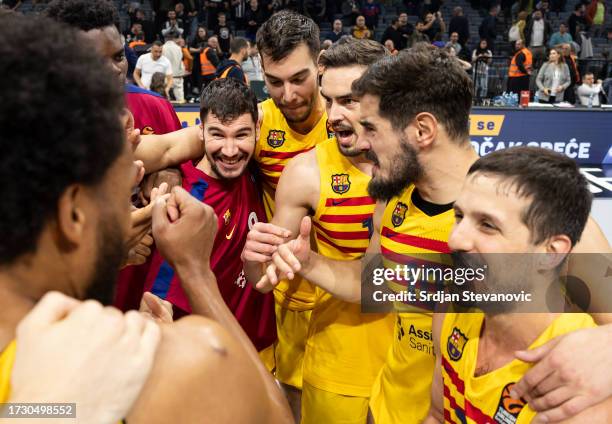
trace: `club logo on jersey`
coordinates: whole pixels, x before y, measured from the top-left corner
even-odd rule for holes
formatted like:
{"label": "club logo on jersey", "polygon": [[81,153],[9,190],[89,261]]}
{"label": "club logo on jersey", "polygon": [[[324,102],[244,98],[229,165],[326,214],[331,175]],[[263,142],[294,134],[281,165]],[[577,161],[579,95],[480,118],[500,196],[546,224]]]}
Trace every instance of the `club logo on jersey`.
{"label": "club logo on jersey", "polygon": [[466,336],[455,326],[452,333],[448,338],[447,349],[449,356],[452,360],[457,361],[461,358],[465,345],[468,340]]}
{"label": "club logo on jersey", "polygon": [[516,423],[519,415],[526,403],[523,399],[515,399],[510,396],[510,392],[515,384],[513,382],[507,384],[503,389],[494,418],[497,423],[512,424]]}
{"label": "club logo on jersey", "polygon": [[267,141],[269,145],[273,148],[277,148],[281,146],[282,146],[285,141],[285,131],[279,130],[270,130],[268,134]]}
{"label": "club logo on jersey", "polygon": [[408,209],[407,205],[399,201],[396,205],[391,217],[392,224],[396,227],[400,226],[404,221],[406,213]]}
{"label": "club logo on jersey", "polygon": [[335,174],[331,176],[332,181],[331,186],[333,191],[336,193],[341,194],[347,193],[350,189],[351,182],[348,174]]}

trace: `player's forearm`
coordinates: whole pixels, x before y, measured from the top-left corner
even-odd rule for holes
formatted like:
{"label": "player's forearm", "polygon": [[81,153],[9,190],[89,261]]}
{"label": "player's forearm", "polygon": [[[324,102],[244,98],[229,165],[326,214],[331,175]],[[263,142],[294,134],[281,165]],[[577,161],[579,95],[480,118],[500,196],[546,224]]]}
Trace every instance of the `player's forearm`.
{"label": "player's forearm", "polygon": [[177,273],[181,281],[191,305],[193,313],[205,316],[217,322],[244,348],[247,358],[257,370],[261,377],[268,393],[270,402],[270,422],[277,423],[291,423],[291,415],[284,396],[270,374],[261,361],[255,348],[248,337],[227,306],[219,291],[215,276],[209,268],[198,265],[184,266],[177,266]]}
{"label": "player's forearm", "polygon": [[203,143],[199,139],[199,127],[188,127],[177,131],[161,135],[152,135],[142,136],[142,140],[137,147],[134,153],[135,159],[143,161],[145,170],[147,174],[159,171],[170,167],[177,166],[189,160],[194,160],[201,159],[204,153]]}
{"label": "player's forearm", "polygon": [[316,253],[311,252],[309,264],[300,271],[300,275],[312,283],[325,290],[334,296],[344,301],[355,303],[360,303],[361,299],[361,260],[346,261],[334,260],[325,257]]}
{"label": "player's forearm", "polygon": [[134,71],[133,76],[135,82],[139,87],[144,88],[143,84],[142,83],[140,72],[137,70]]}

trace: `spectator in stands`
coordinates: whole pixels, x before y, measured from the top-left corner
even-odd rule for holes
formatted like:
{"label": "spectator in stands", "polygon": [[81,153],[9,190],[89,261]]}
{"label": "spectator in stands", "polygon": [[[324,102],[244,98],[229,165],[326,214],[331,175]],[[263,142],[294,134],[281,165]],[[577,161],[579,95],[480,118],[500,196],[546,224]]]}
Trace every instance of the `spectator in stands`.
{"label": "spectator in stands", "polygon": [[587,24],[592,26],[591,30],[596,37],[600,35],[604,24],[607,10],[605,5],[604,0],[592,0],[586,10],[586,18]]}
{"label": "spectator in stands", "polygon": [[547,20],[549,19],[550,9],[550,5],[548,0],[542,0],[536,4],[535,9],[541,12],[544,19]]}
{"label": "spectator in stands", "polygon": [[420,31],[428,36],[429,40],[435,41],[438,34],[442,34],[446,32],[446,27],[440,11],[435,12],[437,13],[427,13],[425,16],[423,29]]}
{"label": "spectator in stands", "polygon": [[167,18],[169,10],[174,10],[174,0],[152,0],[151,3],[153,8],[155,21],[154,24],[154,28],[156,36],[160,34],[164,23]]}
{"label": "spectator in stands", "polygon": [[249,82],[258,81],[264,81],[263,72],[261,65],[260,57],[258,51],[257,47],[255,43],[251,43],[249,50],[249,57],[242,63],[242,67],[245,74]]}
{"label": "spectator in stands", "polygon": [[169,91],[172,86],[173,81],[172,66],[168,59],[162,55],[163,44],[159,41],[155,41],[151,48],[151,52],[141,55],[138,59],[134,73],[134,80],[139,87],[149,89],[150,87],[152,77],[155,72],[162,72],[166,77],[166,84],[165,88],[166,98],[169,94]]}
{"label": "spectator in stands", "polygon": [[165,38],[169,32],[173,31],[178,33],[181,36],[184,32],[184,24],[182,20],[177,18],[176,13],[173,9],[167,12],[168,20],[164,23],[161,32],[163,37]]}
{"label": "spectator in stands", "polygon": [[152,43],[155,39],[155,32],[154,25],[152,21],[147,19],[143,10],[139,9],[136,9],[134,15],[131,19],[132,26],[135,22],[141,24],[144,32],[145,37],[145,41],[147,44]]}
{"label": "spectator in stands", "polygon": [[218,47],[218,40],[216,36],[211,36],[207,41],[206,47],[202,49],[199,55],[200,71],[199,84],[200,82],[200,91],[204,89],[211,81],[215,79],[216,69],[220,61]]}
{"label": "spectator in stands", "polygon": [[576,4],[573,12],[568,19],[569,32],[573,39],[574,40],[578,40],[578,35],[577,26],[579,25],[583,27],[587,27],[587,23],[585,17],[585,13],[586,9],[583,3]]}
{"label": "spectator in stands", "polygon": [[567,28],[567,24],[561,23],[559,27],[559,31],[554,33],[550,38],[549,43],[548,41],[549,48],[553,48],[558,45],[566,43],[574,42],[572,36],[568,33]]}
{"label": "spectator in stands", "polygon": [[216,70],[216,78],[220,79],[223,78],[233,78],[247,85],[248,81],[242,68],[242,64],[249,56],[249,41],[245,38],[241,37],[237,37],[232,40],[230,48],[230,57],[220,62]]}
{"label": "spectator in stands", "polygon": [[354,24],[357,18],[360,14],[359,3],[357,0],[344,0],[342,3],[341,8],[343,16],[345,17],[350,24]]}
{"label": "spectator in stands", "polygon": [[575,104],[576,100],[575,95],[575,87],[580,84],[581,78],[578,67],[574,49],[573,47],[573,43],[566,43],[562,45],[563,58],[568,67],[571,81],[570,85],[565,93],[564,98],[568,103]]}
{"label": "spectator in stands", "polygon": [[232,14],[231,16],[235,23],[235,28],[238,30],[245,30],[245,19],[247,4],[247,0],[231,0]]}
{"label": "spectator in stands", "polygon": [[230,45],[233,38],[233,33],[231,29],[227,23],[227,15],[223,12],[219,12],[217,16],[218,21],[215,27],[212,28],[213,32],[218,38],[219,42],[219,46],[225,57],[229,56],[230,52]]}
{"label": "spectator in stands", "polygon": [[527,24],[526,31],[526,37],[530,51],[532,52],[534,65],[534,69],[539,69],[546,56],[546,45],[551,32],[550,23],[543,18],[541,11],[536,10],[532,16],[532,20]]}
{"label": "spectator in stands", "polygon": [[185,13],[185,23],[187,27],[187,32],[190,37],[194,36],[197,30],[198,24],[198,17],[199,9],[201,9],[201,0],[183,0],[184,9]]}
{"label": "spectator in stands", "polygon": [[507,91],[515,93],[520,96],[521,91],[529,91],[530,76],[532,72],[532,54],[525,46],[522,40],[517,40],[515,43],[515,53],[512,59],[508,72]]}
{"label": "spectator in stands", "polygon": [[425,25],[422,21],[418,21],[416,25],[415,29],[408,39],[407,47],[410,48],[416,44],[420,42],[424,42],[429,43],[430,41],[427,35],[423,32]]}
{"label": "spectator in stands", "polygon": [[393,18],[389,26],[385,30],[381,38],[381,43],[385,45],[387,40],[391,40],[394,46],[401,46],[406,44],[405,38],[403,37],[402,33],[398,30],[399,26],[399,19],[397,18]]}
{"label": "spectator in stands", "polygon": [[370,29],[366,25],[364,16],[361,15],[357,17],[356,24],[352,30],[352,34],[354,38],[361,39],[369,39],[372,37],[372,33]]}
{"label": "spectator in stands", "polygon": [[377,27],[379,16],[381,12],[380,5],[373,0],[367,0],[361,9],[361,13],[365,18],[365,23],[367,27],[373,30]]}
{"label": "spectator in stands", "polygon": [[199,94],[199,89],[201,85],[201,74],[200,55],[204,49],[208,47],[208,38],[207,29],[203,26],[199,26],[194,37],[189,44],[189,51],[192,55],[194,59],[193,66],[193,70],[191,76],[191,84],[193,88],[192,90],[194,94]]}
{"label": "spectator in stands", "polygon": [[394,43],[392,39],[389,38],[384,41],[384,45],[391,54],[392,55],[396,55],[399,53],[397,49],[395,47]]}
{"label": "spectator in stands", "polygon": [[187,46],[184,38],[181,37],[177,39],[177,43],[181,49],[182,53],[182,60],[184,68],[183,80],[184,86],[184,94],[187,101],[188,94],[192,92],[192,74],[194,62],[194,58]]}
{"label": "spectator in stands", "polygon": [[218,21],[218,14],[222,12],[227,12],[229,9],[229,0],[205,0],[204,4],[207,16],[207,27],[213,29]]}
{"label": "spectator in stands", "polygon": [[488,46],[486,39],[481,39],[477,48],[473,50],[472,55],[474,86],[476,98],[478,102],[487,97],[488,87],[488,81],[489,67],[492,57],[492,53]]}
{"label": "spectator in stands", "polygon": [[451,56],[455,57],[466,72],[470,70],[471,70],[472,66],[471,63],[461,59],[457,56],[457,54],[452,46],[446,46],[448,47],[443,47],[448,53]]}
{"label": "spectator in stands", "polygon": [[338,41],[341,37],[345,35],[343,29],[343,25],[341,20],[340,19],[336,19],[333,23],[332,31],[327,37],[327,39],[332,40],[330,41],[334,42]]}
{"label": "spectator in stands", "polygon": [[486,39],[490,50],[494,51],[495,41],[497,34],[497,16],[499,12],[499,6],[495,5],[490,8],[488,16],[481,22],[479,29],[479,33],[480,39]]}
{"label": "spectator in stands", "polygon": [[128,34],[126,34],[126,43],[128,43],[129,47],[133,49],[137,45],[144,45],[146,44],[145,40],[145,36],[142,27],[141,23],[135,22],[137,23],[132,24],[131,28]]}
{"label": "spectator in stands", "polygon": [[166,79],[165,75],[161,72],[156,72],[151,76],[150,91],[154,92],[167,99],[168,97],[166,89]]}
{"label": "spectator in stands", "polygon": [[259,5],[257,0],[250,0],[247,9],[245,16],[246,24],[246,36],[251,42],[255,41],[256,32],[266,19],[267,18],[266,13]]}
{"label": "spectator in stands", "polygon": [[408,17],[407,13],[400,13],[398,20],[399,25],[398,30],[401,34],[403,38],[403,42],[396,46],[397,50],[402,50],[407,47],[409,38],[413,34],[414,30],[414,26],[408,22]]}
{"label": "spectator in stands", "polygon": [[462,49],[462,47],[458,40],[459,40],[459,34],[456,32],[454,32],[450,34],[450,38],[448,42],[446,43],[445,47],[451,46],[454,50],[458,56]]}
{"label": "spectator in stands", "polygon": [[595,84],[594,73],[589,71],[584,74],[583,80],[583,84],[577,88],[577,94],[581,105],[586,106],[600,106],[600,102],[599,95],[602,91],[602,80],[598,80]]}
{"label": "spectator in stands", "polygon": [[569,71],[567,64],[563,60],[563,54],[561,50],[556,48],[550,50],[549,56],[549,60],[543,64],[538,73],[536,80],[540,102],[552,104],[563,101],[565,90],[569,87],[571,83]]}
{"label": "spectator in stands", "polygon": [[[443,40],[442,42],[442,33],[437,33],[434,38],[431,44],[438,48],[445,48],[446,44]],[[453,51],[454,53],[454,48]]]}
{"label": "spectator in stands", "polygon": [[183,61],[183,55],[181,47],[176,43],[180,36],[177,31],[169,31],[166,35],[166,41],[162,48],[162,55],[169,60],[172,68],[172,73],[173,81],[171,90],[175,100],[180,104],[185,103],[184,94],[183,79],[185,72]]}
{"label": "spectator in stands", "polygon": [[514,42],[520,39],[524,43],[526,42],[525,33],[525,29],[527,24],[526,22],[528,15],[527,11],[522,11],[518,13],[517,20],[512,26],[509,31],[508,35],[508,39],[510,42]]}
{"label": "spectator in stands", "polygon": [[455,31],[458,35],[458,41],[461,46],[465,47],[470,38],[469,24],[468,19],[463,15],[463,10],[459,5],[453,9],[453,15],[449,23],[448,30],[449,36]]}

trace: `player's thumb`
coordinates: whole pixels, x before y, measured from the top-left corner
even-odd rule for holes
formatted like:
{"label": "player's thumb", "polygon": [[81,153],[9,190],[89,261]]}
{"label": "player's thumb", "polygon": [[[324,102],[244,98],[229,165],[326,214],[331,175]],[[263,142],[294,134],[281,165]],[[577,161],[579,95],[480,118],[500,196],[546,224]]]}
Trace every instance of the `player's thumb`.
{"label": "player's thumb", "polygon": [[520,360],[526,362],[537,362],[543,359],[558,343],[561,338],[558,337],[536,348],[528,350],[521,350],[515,352],[515,356]]}
{"label": "player's thumb", "polygon": [[310,240],[310,236],[311,228],[312,224],[311,219],[309,216],[305,216],[302,220],[300,226],[300,232],[299,237],[301,241],[304,241],[309,242]]}
{"label": "player's thumb", "polygon": [[155,239],[157,234],[169,225],[169,220],[167,210],[167,204],[166,199],[162,197],[158,197],[152,204],[152,230]]}

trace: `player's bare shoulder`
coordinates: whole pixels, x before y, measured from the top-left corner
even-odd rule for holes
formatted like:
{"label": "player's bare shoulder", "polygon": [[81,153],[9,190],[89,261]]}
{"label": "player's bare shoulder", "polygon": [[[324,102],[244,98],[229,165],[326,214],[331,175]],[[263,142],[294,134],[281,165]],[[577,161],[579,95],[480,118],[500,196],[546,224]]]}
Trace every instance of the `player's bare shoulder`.
{"label": "player's bare shoulder", "polygon": [[299,203],[308,205],[314,209],[319,201],[320,187],[320,180],[319,167],[316,155],[316,149],[312,149],[296,156],[288,162],[281,175],[277,189],[277,199],[280,192],[301,199]]}

